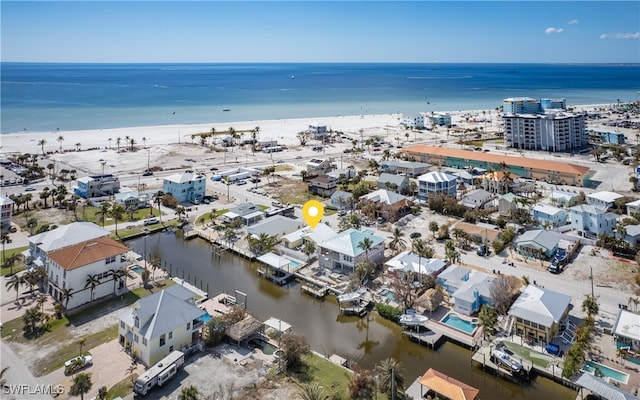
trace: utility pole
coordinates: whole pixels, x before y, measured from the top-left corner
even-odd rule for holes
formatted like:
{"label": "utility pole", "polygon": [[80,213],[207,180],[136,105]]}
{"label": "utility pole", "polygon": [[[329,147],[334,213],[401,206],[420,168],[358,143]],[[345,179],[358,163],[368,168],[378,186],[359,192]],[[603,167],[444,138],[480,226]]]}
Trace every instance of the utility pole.
{"label": "utility pole", "polygon": [[594,294],[594,284],[593,269],[594,268],[590,267],[590,271],[591,289],[592,299],[596,298],[595,297]]}

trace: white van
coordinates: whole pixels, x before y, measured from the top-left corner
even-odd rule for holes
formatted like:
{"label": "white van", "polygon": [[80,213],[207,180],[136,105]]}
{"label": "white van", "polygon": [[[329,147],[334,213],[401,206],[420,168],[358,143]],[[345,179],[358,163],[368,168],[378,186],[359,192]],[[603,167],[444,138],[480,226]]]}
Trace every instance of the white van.
{"label": "white van", "polygon": [[157,218],[151,218],[144,221],[144,226],[146,226],[160,223],[159,219]]}

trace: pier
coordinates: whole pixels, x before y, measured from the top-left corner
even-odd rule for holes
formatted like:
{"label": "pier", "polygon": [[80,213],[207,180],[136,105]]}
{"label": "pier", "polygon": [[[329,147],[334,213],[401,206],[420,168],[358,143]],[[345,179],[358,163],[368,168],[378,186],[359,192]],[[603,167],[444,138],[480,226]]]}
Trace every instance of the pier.
{"label": "pier", "polygon": [[426,345],[434,350],[440,345],[444,336],[442,333],[436,332],[424,327],[424,331],[416,330],[418,331],[408,330],[403,330],[402,334],[407,336],[411,340],[419,344]]}
{"label": "pier", "polygon": [[496,363],[491,353],[491,348],[489,345],[479,347],[472,357],[472,360],[480,364],[484,370],[487,370],[493,373],[497,376],[510,380],[516,380],[529,377],[533,365],[530,361],[522,359],[518,360],[522,366],[525,374],[516,374],[510,369],[504,368],[504,366]]}
{"label": "pier", "polygon": [[324,298],[326,295],[328,291],[327,287],[316,288],[308,285],[302,285],[301,289],[302,291],[311,295],[317,298]]}

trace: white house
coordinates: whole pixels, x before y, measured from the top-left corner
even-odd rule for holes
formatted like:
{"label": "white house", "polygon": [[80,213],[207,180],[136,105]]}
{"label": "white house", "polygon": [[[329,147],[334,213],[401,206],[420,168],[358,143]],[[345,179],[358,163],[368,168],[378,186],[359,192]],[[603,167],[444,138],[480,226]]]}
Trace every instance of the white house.
{"label": "white house", "polygon": [[306,162],[306,172],[313,174],[319,174],[321,175],[326,173],[331,170],[331,159],[325,159],[313,158]]}
{"label": "white house", "polygon": [[607,212],[605,208],[597,207],[599,206],[581,204],[573,207],[570,210],[571,227],[583,236],[593,238],[597,237],[602,234],[613,236],[615,232],[618,217],[617,213]]}
{"label": "white house", "polygon": [[508,312],[509,316],[514,319],[513,326],[517,335],[525,338],[529,338],[546,343],[551,342],[554,338],[561,323],[568,314],[571,297],[564,294],[535,286],[529,285],[525,289],[516,300]]}
{"label": "white house", "polygon": [[491,200],[492,194],[482,189],[476,189],[470,191],[465,194],[459,202],[459,204],[469,208],[476,209],[484,208],[487,203]]}
{"label": "white house", "polygon": [[439,193],[455,197],[457,193],[457,177],[453,175],[437,171],[424,174],[418,177],[418,198],[422,201],[428,201],[429,197]]}
{"label": "white house", "polygon": [[110,232],[91,222],[75,222],[70,224],[64,225],[52,230],[28,237],[30,247],[21,254],[25,257],[25,263],[28,265],[33,264],[33,266],[41,268],[45,266],[48,253],[81,243],[85,241],[109,236]]}
{"label": "white house", "polygon": [[627,347],[633,351],[640,351],[640,314],[634,313],[630,311],[620,308],[615,322],[613,328],[612,332],[619,348],[622,347]]}
{"label": "white house", "polygon": [[415,129],[421,129],[425,127],[424,122],[424,116],[420,114],[409,114],[407,115],[403,114],[402,119],[401,125],[402,125],[408,128]]}
{"label": "white house", "polygon": [[266,219],[252,226],[247,228],[247,234],[258,236],[263,233],[270,236],[276,236],[279,238],[302,228],[305,224],[301,221],[279,215],[277,215]]}
{"label": "white house", "polygon": [[578,194],[576,193],[560,190],[555,189],[551,191],[550,199],[551,203],[563,207],[570,207],[574,205],[578,198]]}
{"label": "white house", "polygon": [[446,261],[441,259],[420,257],[415,253],[411,251],[403,251],[385,263],[388,268],[388,271],[398,273],[406,273],[420,275],[431,275],[436,276],[444,270],[447,265]]}
{"label": "white house", "polygon": [[[109,295],[118,294],[126,285],[126,276],[113,274],[127,264],[124,255],[130,250],[127,246],[107,237],[100,237],[47,253],[46,267],[48,278],[48,293],[57,300],[67,309],[71,309]],[[64,292],[71,292],[70,296]]]}
{"label": "white house", "polygon": [[567,223],[568,215],[567,211],[563,209],[544,203],[537,203],[532,209],[532,219],[540,224],[540,225],[545,226],[557,227],[565,225]]}
{"label": "white house", "polygon": [[337,234],[331,227],[325,224],[318,224],[314,229],[308,226],[283,236],[282,238],[284,247],[293,249],[302,245],[307,241],[311,242],[315,245],[325,240],[329,239]]}
{"label": "white house", "polygon": [[[384,258],[385,238],[375,235],[373,231],[369,230],[363,230],[347,229],[331,238],[323,241],[318,244],[318,254],[320,267],[332,269],[336,268],[354,271],[356,266],[361,262],[368,260],[372,263],[377,264]],[[367,252],[360,243],[364,243],[365,238],[369,239],[372,244]]]}
{"label": "white house", "polygon": [[630,216],[635,213],[640,213],[640,200],[636,200],[628,203],[626,203],[627,213]]}
{"label": "white house", "polygon": [[196,200],[202,200],[206,192],[206,176],[194,173],[193,171],[186,171],[183,173],[177,173],[164,178],[163,181],[163,192],[172,196],[180,203],[190,202]]}
{"label": "white house", "polygon": [[586,195],[587,204],[602,208],[606,210],[612,208],[615,204],[616,200],[624,197],[624,196],[614,192],[606,191],[601,191]]}
{"label": "white house", "polygon": [[182,286],[175,285],[154,294],[142,298],[119,315],[119,343],[127,351],[147,366],[153,365],[171,352],[201,341],[199,329],[203,326],[208,314],[194,304],[195,294]]}
{"label": "white house", "polygon": [[454,300],[454,310],[465,315],[470,315],[479,311],[481,306],[485,304],[492,305],[492,298],[490,292],[491,285],[495,277],[482,272],[473,270],[456,265],[451,265],[443,272],[438,277],[438,281]]}

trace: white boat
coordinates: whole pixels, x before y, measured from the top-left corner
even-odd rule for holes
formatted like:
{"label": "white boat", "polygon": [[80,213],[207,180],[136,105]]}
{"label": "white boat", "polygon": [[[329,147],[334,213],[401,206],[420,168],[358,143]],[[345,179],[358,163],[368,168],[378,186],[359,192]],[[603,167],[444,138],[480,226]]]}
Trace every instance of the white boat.
{"label": "white boat", "polygon": [[420,325],[427,321],[428,321],[428,317],[420,314],[411,313],[409,314],[405,314],[401,315],[399,319],[399,323],[405,325]]}
{"label": "white boat", "polygon": [[337,299],[339,303],[349,302],[353,302],[359,300],[365,292],[364,290],[358,290],[356,291],[342,294],[337,296]]}
{"label": "white boat", "polygon": [[513,359],[510,355],[498,349],[493,349],[492,354],[496,362],[500,363],[515,372],[520,372],[523,368],[521,364]]}

